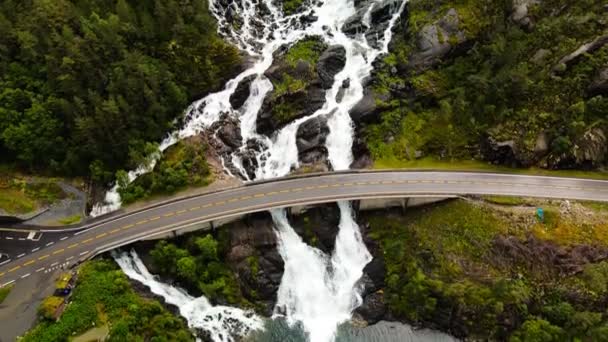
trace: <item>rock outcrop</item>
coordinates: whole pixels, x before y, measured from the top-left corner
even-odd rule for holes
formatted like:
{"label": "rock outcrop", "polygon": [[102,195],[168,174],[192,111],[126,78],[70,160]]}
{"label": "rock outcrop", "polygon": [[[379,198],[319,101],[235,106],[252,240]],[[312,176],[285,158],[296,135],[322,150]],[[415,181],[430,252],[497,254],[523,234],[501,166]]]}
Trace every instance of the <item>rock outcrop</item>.
{"label": "rock outcrop", "polygon": [[587,90],[587,94],[591,97],[599,95],[608,95],[608,65],[600,70],[593,80],[593,81],[589,86]]}
{"label": "rock outcrop", "polygon": [[435,23],[424,26],[416,36],[416,49],[411,55],[409,61],[409,67],[415,69],[421,69],[428,68],[434,65],[456,48],[459,45],[463,44],[466,40],[465,32],[460,27],[460,18],[457,10],[451,7],[444,16]]}
{"label": "rock outcrop", "polygon": [[325,91],[332,86],[335,75],[343,69],[345,61],[345,51],[343,47],[337,46],[328,47],[317,38],[306,38],[308,42],[313,41],[305,49],[310,49],[310,55],[317,54],[318,58],[311,60],[306,60],[289,55],[289,48],[280,49],[275,58],[273,65],[264,73],[271,81],[274,87],[273,91],[269,93],[265,99],[257,119],[256,126],[258,132],[270,136],[284,126],[295,120],[312,114],[322,107],[325,102]]}
{"label": "rock outcrop", "polygon": [[529,13],[530,7],[536,5],[538,5],[542,2],[539,0],[514,0],[512,5],[512,9],[511,20],[520,26],[525,29],[530,30],[534,27],[534,22]]}
{"label": "rock outcrop", "polygon": [[310,119],[303,123],[299,126],[296,135],[296,141],[300,162],[304,164],[327,164],[327,160],[328,152],[325,144],[327,136],[330,132],[327,123],[327,116],[319,116]]}
{"label": "rock outcrop", "polygon": [[343,69],[346,61],[346,52],[345,48],[339,45],[335,45],[326,49],[320,57],[317,66],[317,72],[320,79],[322,87],[325,89],[331,88],[334,82],[334,76]]}
{"label": "rock outcrop", "polygon": [[252,83],[256,76],[255,75],[251,75],[244,78],[237,86],[234,93],[231,95],[229,100],[233,109],[240,109],[248,98],[250,94],[250,87]]}

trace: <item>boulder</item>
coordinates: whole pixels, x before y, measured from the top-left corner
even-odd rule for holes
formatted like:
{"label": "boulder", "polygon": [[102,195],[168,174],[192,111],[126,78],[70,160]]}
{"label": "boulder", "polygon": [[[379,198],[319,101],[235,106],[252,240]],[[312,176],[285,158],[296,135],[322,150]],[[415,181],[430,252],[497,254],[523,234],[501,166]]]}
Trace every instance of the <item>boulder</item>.
{"label": "boulder", "polygon": [[313,149],[325,146],[326,137],[330,133],[327,123],[327,116],[317,116],[306,121],[299,126],[296,135],[296,140],[298,151],[301,154]]}
{"label": "boulder", "polygon": [[368,295],[364,297],[362,305],[358,307],[354,312],[358,314],[369,324],[374,324],[383,319],[387,313],[387,306],[384,301],[384,297],[383,292],[379,291]]}
{"label": "boulder", "polygon": [[512,5],[512,9],[511,20],[517,24],[521,27],[525,29],[530,30],[534,27],[534,23],[532,19],[529,15],[529,7],[531,6],[540,4],[542,2],[539,0],[513,0]]}
{"label": "boulder", "polygon": [[584,167],[587,166],[593,168],[600,166],[605,161],[608,150],[607,138],[603,130],[597,127],[591,129],[584,133],[582,137],[576,142],[573,148],[573,154],[577,164]]}
{"label": "boulder", "polygon": [[587,94],[591,97],[599,95],[608,95],[608,64],[605,68],[601,69],[595,77],[590,85],[587,90]]}
{"label": "boulder", "polygon": [[241,108],[246,101],[250,94],[250,88],[251,84],[256,77],[256,75],[250,75],[241,80],[237,86],[233,94],[231,95],[229,100],[231,104],[233,109],[237,109]]}
{"label": "boulder", "polygon": [[346,61],[346,51],[344,47],[339,45],[334,45],[326,49],[320,57],[317,66],[317,72],[321,81],[321,84],[324,89],[328,89],[332,87],[335,75],[343,69]]}
{"label": "boulder", "polygon": [[351,118],[356,124],[377,122],[379,119],[379,111],[377,101],[390,101],[390,94],[378,94],[370,87],[366,87],[364,90],[364,95],[362,99],[350,110],[349,114]]}
{"label": "boulder", "polygon": [[424,69],[433,66],[454,49],[458,45],[463,44],[466,40],[465,32],[459,29],[460,19],[457,11],[452,7],[438,22],[424,26],[416,36],[416,49],[411,55],[409,61],[410,67],[416,69]]}

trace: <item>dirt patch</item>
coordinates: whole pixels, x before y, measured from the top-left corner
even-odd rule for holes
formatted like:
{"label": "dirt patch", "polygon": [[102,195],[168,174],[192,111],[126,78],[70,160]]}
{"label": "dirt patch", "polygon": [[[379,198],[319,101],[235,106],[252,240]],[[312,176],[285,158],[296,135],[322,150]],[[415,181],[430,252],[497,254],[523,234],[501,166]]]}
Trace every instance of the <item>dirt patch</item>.
{"label": "dirt patch", "polygon": [[608,259],[608,247],[596,245],[592,245],[560,246],[553,242],[541,240],[533,236],[528,237],[525,241],[513,236],[499,236],[493,241],[489,259],[490,263],[501,268],[514,268],[522,266],[536,274],[551,276],[569,276],[577,274],[583,271],[585,265],[600,262]]}

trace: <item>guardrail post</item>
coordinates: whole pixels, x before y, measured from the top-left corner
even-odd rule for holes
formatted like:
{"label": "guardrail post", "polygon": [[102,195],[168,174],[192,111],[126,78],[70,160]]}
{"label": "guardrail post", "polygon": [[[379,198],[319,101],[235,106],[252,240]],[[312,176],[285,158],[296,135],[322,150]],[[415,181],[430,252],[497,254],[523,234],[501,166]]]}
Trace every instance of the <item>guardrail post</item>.
{"label": "guardrail post", "polygon": [[402,199],[402,214],[405,215],[407,210],[408,205],[410,198],[408,197]]}
{"label": "guardrail post", "polygon": [[215,233],[215,226],[213,221],[211,221],[213,220],[209,221],[209,223],[212,233]]}

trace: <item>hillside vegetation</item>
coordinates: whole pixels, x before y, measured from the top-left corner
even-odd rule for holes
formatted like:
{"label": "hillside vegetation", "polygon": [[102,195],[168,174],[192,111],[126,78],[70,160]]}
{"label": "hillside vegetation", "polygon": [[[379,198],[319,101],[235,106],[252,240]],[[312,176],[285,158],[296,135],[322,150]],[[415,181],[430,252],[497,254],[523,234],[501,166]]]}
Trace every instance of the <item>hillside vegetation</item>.
{"label": "hillside vegetation", "polygon": [[220,87],[228,76],[238,70],[239,56],[235,48],[222,41],[216,33],[216,27],[205,0],[180,1],[126,0],[5,0],[0,5],[0,162],[15,164],[26,170],[67,175],[90,175],[96,181],[105,183],[113,179],[116,169],[134,169],[144,158],[146,154],[174,125],[189,101]]}
{"label": "hillside vegetation", "polygon": [[509,166],[536,166],[552,169],[575,168],[599,168],[605,165],[608,146],[606,135],[608,49],[606,35],[608,25],[604,1],[594,0],[569,1],[563,0],[470,0],[411,0],[392,43],[391,53],[385,57],[376,73],[373,89],[378,105],[378,119],[364,130],[368,146],[374,159],[386,164],[410,161],[424,156],[442,160],[476,159]]}

